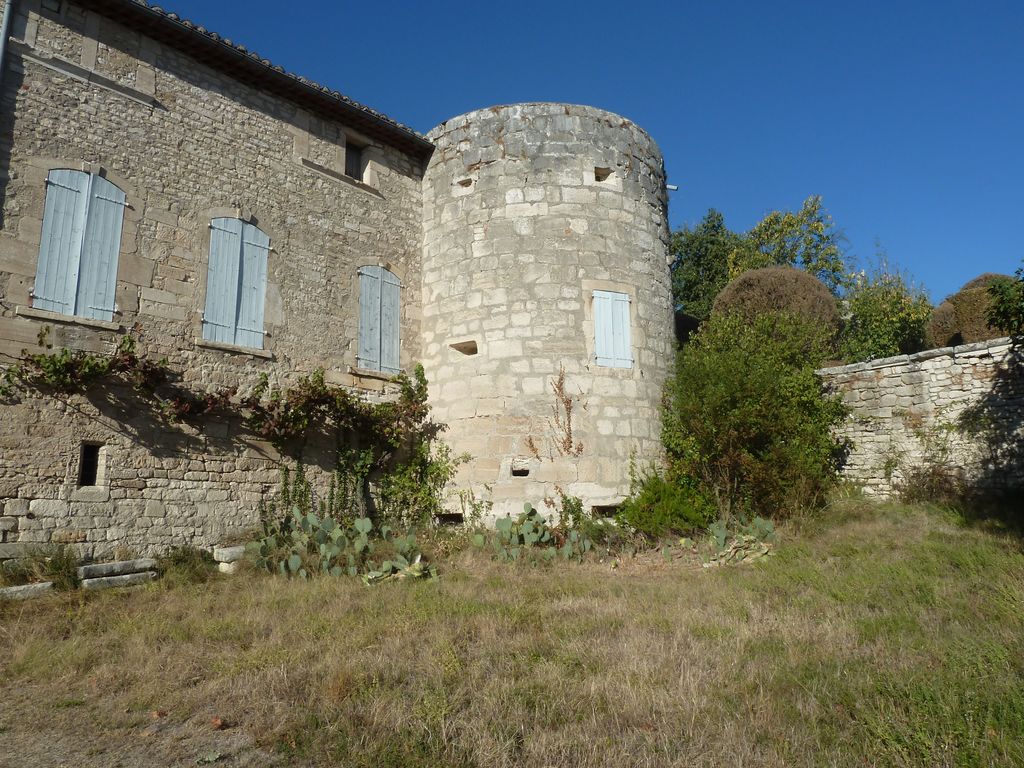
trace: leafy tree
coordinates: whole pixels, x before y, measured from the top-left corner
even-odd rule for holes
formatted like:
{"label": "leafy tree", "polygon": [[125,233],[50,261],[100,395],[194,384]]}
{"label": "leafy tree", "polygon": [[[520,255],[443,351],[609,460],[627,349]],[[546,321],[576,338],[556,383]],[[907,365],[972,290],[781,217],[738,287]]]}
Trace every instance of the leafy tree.
{"label": "leafy tree", "polygon": [[773,211],[744,236],[739,245],[729,256],[729,278],[733,279],[749,269],[786,265],[802,268],[819,278],[833,294],[838,295],[847,281],[847,264],[841,247],[842,235],[836,228],[830,215],[823,209],[820,196],[811,196],[804,203],[799,212]]}
{"label": "leafy tree", "polygon": [[767,314],[748,321],[735,314],[713,315],[678,355],[675,374],[666,387],[663,439],[672,474],[695,479],[701,491],[714,499],[723,520],[753,512],[763,515],[784,515],[819,503],[833,479],[843,455],[844,445],[836,440],[832,429],[842,423],[846,410],[838,397],[825,394],[814,372],[830,351],[828,333],[815,324],[786,314]]}
{"label": "leafy tree", "polygon": [[987,319],[990,327],[999,329],[1013,337],[1015,341],[1019,341],[1024,335],[1024,267],[1016,271],[1015,278],[1004,277],[990,283],[987,289],[990,297],[990,303],[987,313]]}
{"label": "leafy tree", "polygon": [[932,312],[932,307],[925,291],[881,261],[876,267],[855,274],[845,293],[849,317],[841,333],[840,350],[844,360],[854,362],[920,351],[925,345],[925,330]]}
{"label": "leafy tree", "polygon": [[714,299],[729,280],[729,255],[740,246],[742,236],[728,229],[721,213],[714,209],[709,209],[702,221],[693,228],[686,227],[673,233],[670,244],[670,251],[673,257],[672,270],[674,302],[683,312],[700,320],[709,318]]}

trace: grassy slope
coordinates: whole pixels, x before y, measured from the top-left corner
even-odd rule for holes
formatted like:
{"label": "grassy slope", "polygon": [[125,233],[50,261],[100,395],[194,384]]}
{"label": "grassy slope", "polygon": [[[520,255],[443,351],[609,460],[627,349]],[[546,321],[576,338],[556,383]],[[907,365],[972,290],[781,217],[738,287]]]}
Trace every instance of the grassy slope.
{"label": "grassy slope", "polygon": [[[293,584],[279,579],[235,577],[208,585],[77,596],[0,606],[0,732],[0,739],[33,753],[32,728],[74,748],[76,728],[89,730],[88,749],[101,762],[130,752],[152,709],[168,710],[166,721],[184,727],[218,715],[294,764],[543,766],[770,765],[1024,765],[1024,555],[1021,540],[961,527],[949,516],[925,509],[845,507],[829,513],[843,522],[820,524],[815,532],[786,532],[778,555],[755,565],[695,572],[681,567],[612,570],[606,565],[515,568],[471,558],[445,564],[440,581],[365,588],[346,579]],[[196,753],[180,738],[161,764],[194,764]],[[26,764],[47,764],[43,750]]]}

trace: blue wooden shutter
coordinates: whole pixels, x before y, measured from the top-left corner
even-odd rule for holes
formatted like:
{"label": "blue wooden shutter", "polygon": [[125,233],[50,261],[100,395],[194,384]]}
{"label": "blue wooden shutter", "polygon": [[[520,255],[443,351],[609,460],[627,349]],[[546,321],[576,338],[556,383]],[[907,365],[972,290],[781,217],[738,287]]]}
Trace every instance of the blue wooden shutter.
{"label": "blue wooden shutter", "polygon": [[633,363],[631,349],[630,299],[626,293],[612,293],[612,328],[613,334],[612,339],[613,365],[616,367],[631,368]]}
{"label": "blue wooden shutter", "polygon": [[239,297],[239,280],[242,244],[242,221],[230,218],[214,218],[210,226],[210,250],[208,268],[206,300],[203,318],[203,339],[230,344],[235,344],[235,331]]}
{"label": "blue wooden shutter", "polygon": [[86,221],[87,204],[91,175],[78,171],[62,169],[50,171],[47,178],[39,258],[33,294],[33,307],[65,314],[74,314],[79,274],[79,266]]}
{"label": "blue wooden shutter", "polygon": [[632,368],[629,299],[628,295],[624,293],[598,290],[593,293],[593,309],[595,344],[595,353],[598,365],[610,367]]}
{"label": "blue wooden shutter", "polygon": [[360,268],[359,341],[357,356],[357,366],[371,370],[381,370],[381,276],[382,268],[378,266],[367,266]]}
{"label": "blue wooden shutter", "polygon": [[262,349],[264,341],[264,305],[270,237],[254,225],[245,223],[242,228],[238,310],[234,344]]}
{"label": "blue wooden shutter", "polygon": [[118,187],[102,177],[92,175],[88,199],[88,211],[81,255],[75,313],[80,316],[110,321],[113,317],[117,270],[126,195]]}
{"label": "blue wooden shutter", "polygon": [[381,269],[381,311],[380,327],[381,371],[397,374],[400,370],[400,282],[397,276],[386,269]]}

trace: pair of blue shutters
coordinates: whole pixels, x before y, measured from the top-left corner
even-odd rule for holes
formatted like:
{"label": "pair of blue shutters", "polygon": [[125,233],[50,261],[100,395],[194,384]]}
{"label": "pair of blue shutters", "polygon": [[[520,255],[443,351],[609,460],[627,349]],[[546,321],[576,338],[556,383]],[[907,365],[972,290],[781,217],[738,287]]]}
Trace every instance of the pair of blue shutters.
{"label": "pair of blue shutters", "polygon": [[97,175],[68,169],[51,170],[47,178],[39,258],[33,296],[33,306],[43,310],[107,321],[113,320],[118,259],[126,196],[117,186]]}
{"label": "pair of blue shutters", "polygon": [[382,266],[366,266],[359,269],[360,294],[359,341],[357,360],[358,367],[394,374],[400,372],[400,325],[400,282],[397,276]]}
{"label": "pair of blue shutters", "polygon": [[203,316],[203,339],[240,346],[263,349],[264,340],[264,302],[270,237],[253,224],[230,218],[214,218],[210,225],[210,250],[208,268],[206,303]]}
{"label": "pair of blue shutters", "polygon": [[593,314],[595,333],[595,349],[596,361],[599,366],[625,368],[632,368],[630,321],[630,299],[626,293],[596,290],[593,293]]}

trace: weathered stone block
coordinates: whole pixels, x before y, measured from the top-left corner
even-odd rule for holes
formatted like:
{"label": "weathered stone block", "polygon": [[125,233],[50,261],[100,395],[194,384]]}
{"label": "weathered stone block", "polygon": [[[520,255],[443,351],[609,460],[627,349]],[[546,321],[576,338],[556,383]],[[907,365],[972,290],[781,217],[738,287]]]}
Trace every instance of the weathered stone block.
{"label": "weathered stone block", "polygon": [[220,563],[233,563],[243,558],[245,554],[245,545],[237,545],[239,546],[221,547],[215,547],[213,551],[214,560]]}
{"label": "weathered stone block", "polygon": [[89,590],[131,586],[143,584],[156,579],[158,574],[154,571],[149,571],[138,573],[131,573],[113,576],[86,579],[81,582],[82,589]]}
{"label": "weathered stone block", "polygon": [[157,560],[149,558],[86,565],[78,568],[77,572],[80,579],[89,579],[133,573],[155,569],[157,565]]}
{"label": "weathered stone block", "polygon": [[17,600],[28,599],[43,596],[52,590],[53,584],[52,582],[37,583],[0,588],[0,601],[7,600]]}

